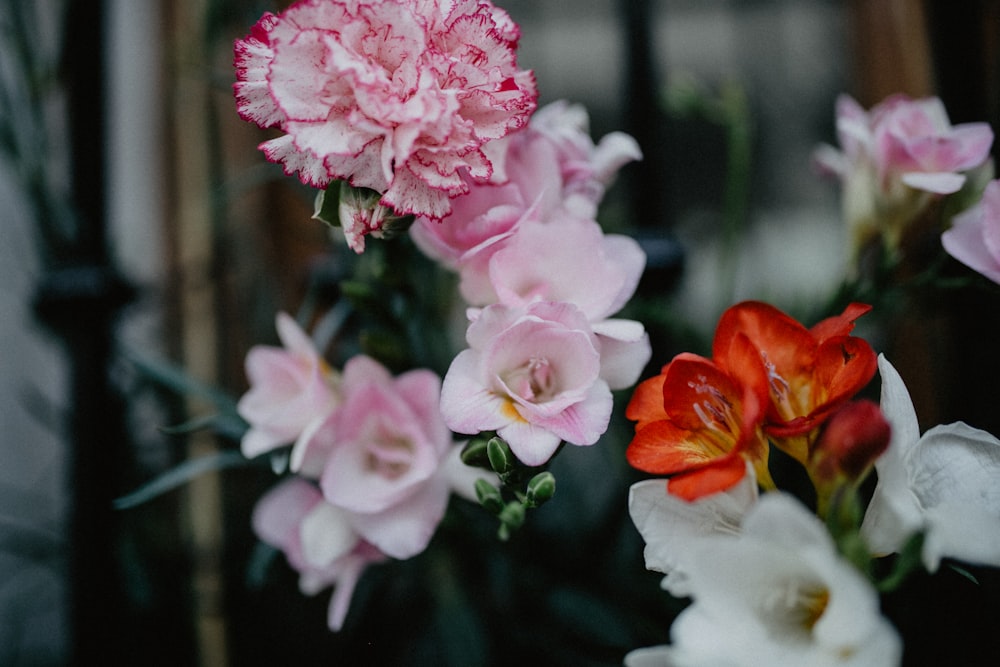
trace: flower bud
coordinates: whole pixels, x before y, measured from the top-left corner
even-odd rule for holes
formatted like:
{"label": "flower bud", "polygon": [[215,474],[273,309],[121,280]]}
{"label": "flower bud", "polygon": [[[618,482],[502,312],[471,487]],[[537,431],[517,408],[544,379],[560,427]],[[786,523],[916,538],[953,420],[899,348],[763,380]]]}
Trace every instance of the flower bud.
{"label": "flower bud", "polygon": [[527,502],[530,507],[538,507],[550,499],[554,495],[556,487],[556,481],[551,472],[545,471],[534,476],[528,483],[526,490],[526,498]]}
{"label": "flower bud", "polygon": [[490,462],[487,453],[487,446],[488,440],[481,438],[473,438],[463,446],[460,456],[463,463],[468,466],[486,468],[490,468]]}
{"label": "flower bud", "polygon": [[499,514],[504,508],[503,500],[500,491],[486,480],[481,478],[475,480],[474,487],[477,498],[482,506],[488,511],[493,514]]}
{"label": "flower bud", "polygon": [[829,419],[812,453],[810,467],[814,479],[825,483],[844,477],[853,482],[863,477],[881,454],[887,449],[890,439],[890,426],[877,404],[866,399],[847,403]]}
{"label": "flower bud", "polygon": [[512,470],[515,465],[515,458],[512,453],[509,446],[505,441],[498,437],[494,437],[487,442],[486,451],[491,466],[495,472],[502,475]]}
{"label": "flower bud", "polygon": [[525,506],[519,502],[515,501],[504,506],[499,515],[500,520],[503,525],[507,526],[511,529],[516,529],[523,525],[525,518]]}

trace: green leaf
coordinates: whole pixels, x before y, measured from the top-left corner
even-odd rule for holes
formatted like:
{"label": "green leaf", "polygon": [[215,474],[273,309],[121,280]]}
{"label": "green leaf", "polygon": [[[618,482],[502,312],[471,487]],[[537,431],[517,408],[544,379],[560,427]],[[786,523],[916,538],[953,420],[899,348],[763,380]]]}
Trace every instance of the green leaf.
{"label": "green leaf", "polygon": [[340,227],[339,207],[341,192],[341,181],[334,181],[330,183],[325,190],[319,191],[315,199],[313,218],[335,227]]}
{"label": "green leaf", "polygon": [[221,412],[229,414],[236,414],[236,402],[230,395],[223,391],[199,381],[186,372],[182,367],[167,362],[157,361],[146,357],[134,350],[126,349],[122,355],[141,372],[151,380],[180,395],[189,396],[195,396],[206,399],[218,407]]}
{"label": "green leaf", "polygon": [[980,583],[976,576],[968,570],[954,564],[949,564],[949,568],[954,571],[958,574],[964,577],[973,583],[979,585]]}
{"label": "green leaf", "polygon": [[183,485],[200,475],[209,472],[248,465],[252,462],[237,451],[227,450],[217,453],[187,460],[150,481],[131,493],[113,500],[113,507],[118,510],[127,509],[137,506]]}

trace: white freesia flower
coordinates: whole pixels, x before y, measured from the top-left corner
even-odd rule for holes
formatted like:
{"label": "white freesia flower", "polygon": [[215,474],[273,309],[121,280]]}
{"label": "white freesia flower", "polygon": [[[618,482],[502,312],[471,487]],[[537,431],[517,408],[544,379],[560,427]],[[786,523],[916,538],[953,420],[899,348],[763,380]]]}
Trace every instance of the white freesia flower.
{"label": "white freesia flower", "polygon": [[922,556],[927,569],[934,572],[944,556],[976,564],[1000,566],[1000,439],[960,422],[937,426],[920,436],[917,418],[908,392],[895,368],[881,354],[878,361],[882,383],[881,409],[893,428],[890,447],[876,463],[878,482],[862,526],[862,534],[871,549],[877,553],[897,552],[909,537],[921,529],[925,532]]}
{"label": "white freesia flower", "polygon": [[701,538],[712,535],[738,535],[743,516],[756,501],[758,495],[756,478],[752,466],[748,464],[748,474],[735,486],[724,492],[712,494],[690,502],[667,492],[669,481],[662,479],[645,480],[632,485],[629,496],[629,509],[632,520],[646,543],[644,554],[647,569],[665,573],[662,585],[672,596],[683,597],[691,594],[686,571]]}
{"label": "white freesia flower", "polygon": [[902,645],[896,632],[880,613],[877,592],[857,570],[837,554],[834,544],[822,523],[791,496],[772,492],[762,497],[745,516],[739,536],[703,537],[685,565],[694,603],[678,616],[671,629],[672,645],[632,651],[625,659],[628,667],[767,665],[771,667],[864,666],[899,665]]}

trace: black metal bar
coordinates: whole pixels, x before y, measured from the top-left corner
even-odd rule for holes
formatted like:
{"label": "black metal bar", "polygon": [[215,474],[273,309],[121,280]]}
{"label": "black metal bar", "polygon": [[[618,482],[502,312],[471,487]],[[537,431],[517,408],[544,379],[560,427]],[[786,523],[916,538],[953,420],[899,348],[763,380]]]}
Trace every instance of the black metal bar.
{"label": "black metal bar", "polygon": [[62,72],[66,86],[70,138],[74,232],[72,243],[61,264],[51,268],[38,287],[36,309],[40,319],[64,340],[70,367],[70,409],[67,438],[72,502],[69,520],[70,550],[68,557],[71,662],[76,665],[107,663],[114,652],[120,626],[115,620],[121,597],[118,564],[114,547],[115,531],[111,502],[118,488],[120,462],[124,460],[123,402],[108,378],[114,327],[118,311],[131,297],[131,290],[111,265],[106,231],[105,98],[105,8],[102,0],[78,0],[68,3]]}

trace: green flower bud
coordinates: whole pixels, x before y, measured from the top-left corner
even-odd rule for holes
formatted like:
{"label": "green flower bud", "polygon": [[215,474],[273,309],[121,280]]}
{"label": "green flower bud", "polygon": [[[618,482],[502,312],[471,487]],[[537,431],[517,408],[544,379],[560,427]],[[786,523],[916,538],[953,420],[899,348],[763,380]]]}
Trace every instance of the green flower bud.
{"label": "green flower bud", "polygon": [[499,514],[504,508],[503,500],[500,491],[494,486],[484,479],[477,479],[474,484],[475,491],[477,498],[482,506],[488,511],[493,514]]}
{"label": "green flower bud", "polygon": [[488,440],[483,438],[473,438],[463,447],[460,456],[464,464],[475,467],[486,468],[490,468],[490,461],[487,452],[487,446]]}
{"label": "green flower bud", "polygon": [[512,470],[516,460],[507,443],[499,437],[493,437],[487,443],[487,454],[490,464],[494,471],[502,475]]}
{"label": "green flower bud", "polygon": [[525,518],[525,509],[524,505],[517,501],[513,501],[503,507],[499,514],[499,518],[502,524],[512,529],[516,529],[523,525]]}
{"label": "green flower bud", "polygon": [[526,494],[527,504],[531,507],[538,507],[550,499],[554,495],[556,487],[556,481],[554,475],[550,472],[544,471],[531,478],[527,485]]}

